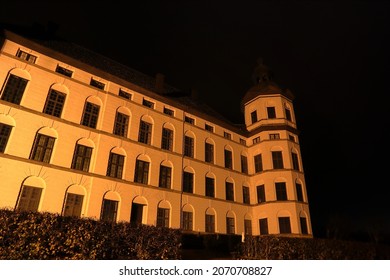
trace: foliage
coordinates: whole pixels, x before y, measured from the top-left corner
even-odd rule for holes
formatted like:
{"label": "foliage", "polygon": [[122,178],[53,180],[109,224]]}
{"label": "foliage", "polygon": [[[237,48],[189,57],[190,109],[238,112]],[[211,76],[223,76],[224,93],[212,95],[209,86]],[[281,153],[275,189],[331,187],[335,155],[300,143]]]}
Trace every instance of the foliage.
{"label": "foliage", "polygon": [[386,253],[382,252],[384,247],[378,247],[378,244],[351,241],[330,239],[300,238],[273,236],[247,236],[236,252],[235,257],[239,259],[262,259],[285,260],[371,260],[380,258],[388,258],[390,255],[390,251],[387,247]]}
{"label": "foliage", "polygon": [[83,218],[65,217],[57,214],[32,212],[16,212],[9,210],[0,210],[0,259],[27,260],[51,260],[56,259],[67,260],[71,259],[76,260],[134,259],[151,259],[155,260],[162,259],[180,259],[181,235],[179,230],[142,225],[133,225],[124,222],[112,223]]}

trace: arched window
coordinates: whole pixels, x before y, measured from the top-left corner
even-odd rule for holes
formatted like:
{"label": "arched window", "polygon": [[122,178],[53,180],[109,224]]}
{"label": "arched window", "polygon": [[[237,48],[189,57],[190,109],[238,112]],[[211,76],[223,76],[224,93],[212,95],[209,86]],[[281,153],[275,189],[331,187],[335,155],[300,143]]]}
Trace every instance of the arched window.
{"label": "arched window", "polygon": [[15,121],[11,116],[3,114],[0,114],[0,153],[4,153],[6,149],[11,133],[12,129],[15,125]]}
{"label": "arched window", "polygon": [[85,138],[81,138],[83,139],[78,140],[75,146],[75,147],[71,168],[74,169],[79,170],[87,172],[89,171],[90,164],[92,156],[92,152],[94,147],[94,144],[92,140]]}
{"label": "arched window", "polygon": [[31,78],[30,74],[27,71],[19,69],[15,69],[11,70],[6,81],[1,94],[1,100],[7,101],[16,104],[20,104],[27,85],[27,84]]}
{"label": "arched window", "polygon": [[172,165],[170,162],[166,161],[165,161],[160,164],[159,183],[159,187],[161,188],[165,188],[169,189],[171,188],[172,174]]}
{"label": "arched window", "polygon": [[114,134],[119,136],[126,137],[128,136],[128,130],[130,118],[130,112],[127,108],[123,107],[119,107],[117,110],[115,118],[114,126],[113,131]]}
{"label": "arched window", "polygon": [[43,111],[43,113],[57,117],[61,117],[65,102],[67,93],[68,93],[68,89],[64,86],[59,84],[55,84],[51,86],[51,87],[48,94]]}
{"label": "arched window", "polygon": [[119,205],[120,197],[118,193],[112,191],[108,191],[104,196],[103,198],[101,211],[101,215],[100,219],[103,221],[114,222],[116,222],[118,214]]}
{"label": "arched window", "polygon": [[82,125],[92,128],[96,128],[97,126],[99,116],[99,112],[101,107],[102,102],[101,101],[98,97],[94,96],[89,96],[91,97],[88,97],[85,103],[82,117],[81,122]]}
{"label": "arched window", "polygon": [[85,195],[86,195],[86,191],[84,187],[79,185],[73,185],[69,186],[66,192],[64,204],[62,214],[64,216],[68,216],[81,217],[83,204]]}
{"label": "arched window", "polygon": [[41,198],[44,188],[45,190],[46,184],[42,178],[34,176],[30,176],[23,181],[20,191],[16,206],[16,210],[21,211],[38,211],[41,203]]}
{"label": "arched window", "polygon": [[57,132],[53,129],[48,127],[43,127],[37,132],[30,154],[30,159],[46,163],[50,163],[51,156],[54,148],[54,144],[56,139],[58,136]]}
{"label": "arched window", "polygon": [[213,208],[209,208],[206,210],[205,217],[205,232],[214,233],[216,230],[216,216],[215,211]]}
{"label": "arched window", "polygon": [[143,184],[148,184],[149,180],[149,171],[150,159],[145,155],[141,155],[137,157],[136,162],[134,177],[134,182],[135,182]]}
{"label": "arched window", "polygon": [[192,231],[194,226],[193,222],[194,218],[194,209],[191,204],[187,204],[183,206],[182,213],[182,229],[188,231]]}

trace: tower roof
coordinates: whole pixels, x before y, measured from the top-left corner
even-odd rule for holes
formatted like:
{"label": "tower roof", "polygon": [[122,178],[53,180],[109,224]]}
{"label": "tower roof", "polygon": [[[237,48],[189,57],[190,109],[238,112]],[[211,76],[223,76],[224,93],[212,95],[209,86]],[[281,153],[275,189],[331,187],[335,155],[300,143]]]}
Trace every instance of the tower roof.
{"label": "tower roof", "polygon": [[271,72],[267,66],[263,64],[263,58],[258,58],[258,64],[255,69],[252,77],[255,85],[250,88],[243,97],[241,101],[241,106],[242,112],[245,104],[250,101],[261,95],[277,94],[281,94],[290,99],[293,99],[294,97],[290,90],[283,88],[273,81],[273,76]]}

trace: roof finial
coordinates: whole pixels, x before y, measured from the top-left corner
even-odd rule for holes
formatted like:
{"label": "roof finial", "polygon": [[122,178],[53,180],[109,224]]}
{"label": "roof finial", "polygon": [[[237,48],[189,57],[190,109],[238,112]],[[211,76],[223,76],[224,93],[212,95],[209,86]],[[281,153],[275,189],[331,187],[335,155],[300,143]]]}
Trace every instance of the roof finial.
{"label": "roof finial", "polygon": [[268,68],[263,62],[263,58],[261,57],[260,56],[257,60],[258,65],[257,65],[255,69],[254,68],[253,79],[255,84],[259,84],[263,82],[266,82],[271,80],[271,76]]}

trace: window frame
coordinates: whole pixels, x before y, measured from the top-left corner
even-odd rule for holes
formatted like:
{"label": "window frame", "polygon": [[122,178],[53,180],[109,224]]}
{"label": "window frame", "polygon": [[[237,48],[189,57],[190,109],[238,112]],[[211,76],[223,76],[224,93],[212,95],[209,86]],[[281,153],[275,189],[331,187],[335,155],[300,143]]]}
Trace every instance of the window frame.
{"label": "window frame", "polygon": [[8,143],[12,130],[12,128],[14,127],[4,123],[0,123],[0,153],[4,153]]}
{"label": "window frame", "polygon": [[1,93],[1,100],[9,102],[15,104],[20,105],[21,102],[25,92],[29,80],[26,79],[13,74],[10,74],[7,79],[3,88],[3,90]]}
{"label": "window frame", "polygon": [[54,146],[56,138],[43,134],[37,133],[34,140],[30,154],[29,159],[45,163],[50,163],[51,158],[54,148]]}
{"label": "window frame", "polygon": [[150,163],[147,161],[136,159],[135,169],[134,176],[134,182],[147,185],[149,181],[149,175]]}
{"label": "window frame", "polygon": [[153,125],[151,123],[141,120],[140,122],[139,129],[138,142],[143,143],[149,145],[151,145],[152,133],[152,129]]}
{"label": "window frame", "polygon": [[186,171],[183,171],[183,183],[182,188],[183,192],[189,193],[193,193],[194,191],[194,173]]}
{"label": "window frame", "polygon": [[60,118],[62,114],[66,99],[66,94],[57,90],[51,89],[50,90],[47,96],[43,111],[45,114]]}
{"label": "window frame", "polygon": [[173,149],[173,134],[174,134],[173,130],[165,127],[163,127],[162,130],[161,147],[161,149],[168,150],[168,151],[172,151]]}
{"label": "window frame", "polygon": [[109,158],[107,168],[106,176],[112,177],[113,178],[122,179],[123,177],[123,172],[124,166],[125,156],[117,153],[111,152],[110,151]]}
{"label": "window frame", "polygon": [[117,111],[116,114],[114,123],[113,134],[123,137],[127,137],[128,133],[128,131],[130,116],[128,115]]}
{"label": "window frame", "polygon": [[171,189],[172,175],[172,168],[168,166],[160,165],[159,180],[159,188]]}
{"label": "window frame", "polygon": [[85,103],[81,121],[81,125],[95,129],[96,129],[98,123],[100,110],[100,105],[87,101]]}
{"label": "window frame", "polygon": [[[90,165],[92,157],[93,148],[91,147],[76,143],[73,156],[71,167],[71,169],[79,170],[81,171],[88,172],[89,170]],[[84,151],[79,151],[82,150]]]}

